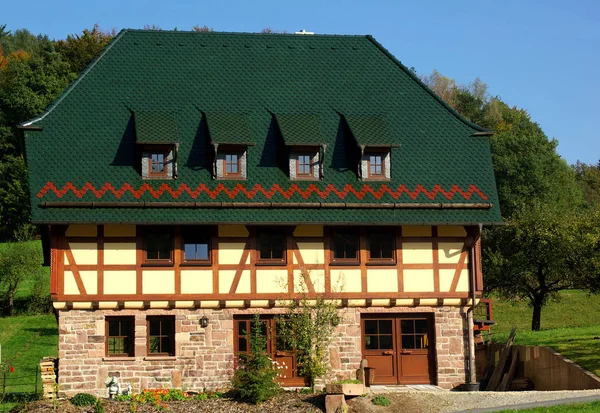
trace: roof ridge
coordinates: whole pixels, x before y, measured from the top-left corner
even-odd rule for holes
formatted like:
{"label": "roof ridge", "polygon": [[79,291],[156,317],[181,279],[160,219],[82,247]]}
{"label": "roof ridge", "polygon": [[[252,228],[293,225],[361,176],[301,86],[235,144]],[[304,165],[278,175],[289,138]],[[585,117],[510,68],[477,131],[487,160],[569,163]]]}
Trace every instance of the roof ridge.
{"label": "roof ridge", "polygon": [[109,43],[86,67],[70,84],[51,104],[47,106],[41,114],[33,118],[19,124],[19,126],[29,126],[43,119],[55,109],[66,97],[82,80],[87,74],[109,50],[113,47],[115,43],[121,39],[128,30],[129,29],[122,29]]}
{"label": "roof ridge", "polygon": [[317,33],[309,35],[299,35],[294,32],[282,33],[243,32],[227,31],[220,31],[200,32],[192,30],[162,30],[140,29],[133,29],[123,29],[124,31],[140,33],[165,34],[184,34],[207,35],[232,35],[255,36],[287,36],[301,38],[328,37],[351,38],[366,38],[369,34],[339,34]]}
{"label": "roof ridge", "polygon": [[482,132],[490,132],[490,130],[483,127],[472,122],[460,114],[446,102],[442,99],[432,90],[417,76],[399,60],[371,35],[366,35],[366,38],[378,48],[414,80],[420,86],[440,103],[453,115],[468,126]]}

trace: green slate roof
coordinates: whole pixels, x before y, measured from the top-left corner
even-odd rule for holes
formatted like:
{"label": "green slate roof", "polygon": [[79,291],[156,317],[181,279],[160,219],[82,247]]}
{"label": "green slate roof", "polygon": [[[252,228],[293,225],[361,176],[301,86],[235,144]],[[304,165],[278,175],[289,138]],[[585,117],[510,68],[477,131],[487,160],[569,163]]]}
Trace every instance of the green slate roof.
{"label": "green slate roof", "polygon": [[321,129],[319,115],[313,114],[277,114],[276,118],[279,129],[285,143],[288,146],[320,145],[326,142]]}
{"label": "green slate roof", "polygon": [[[105,50],[40,117],[24,123],[33,220],[37,223],[108,222],[163,223],[263,223],[464,224],[501,222],[488,138],[473,134],[485,130],[461,118],[370,36],[243,34],[123,30]],[[177,131],[177,180],[141,179],[138,141],[157,142]],[[288,178],[287,143],[306,143],[325,144],[322,181],[292,181]],[[247,180],[213,180],[213,143],[251,143],[247,151]],[[357,143],[367,145],[390,144],[399,147],[391,151],[391,181],[360,181]],[[312,114],[302,120],[285,117],[291,114]],[[164,115],[144,117],[143,113],[159,113]],[[489,207],[470,208],[475,204]]]}
{"label": "green slate roof", "polygon": [[344,117],[352,134],[358,145],[363,146],[390,146],[398,144],[398,139],[390,134],[387,127],[387,121],[384,116],[370,115],[361,115],[345,114]]}
{"label": "green slate roof", "polygon": [[221,144],[244,145],[253,144],[249,125],[247,115],[236,113],[208,112],[203,114],[205,115],[211,143],[216,144]]}
{"label": "green slate roof", "polygon": [[140,111],[134,112],[136,142],[140,144],[150,144],[173,143],[178,142],[178,134],[177,121],[173,112],[155,110],[153,111]]}

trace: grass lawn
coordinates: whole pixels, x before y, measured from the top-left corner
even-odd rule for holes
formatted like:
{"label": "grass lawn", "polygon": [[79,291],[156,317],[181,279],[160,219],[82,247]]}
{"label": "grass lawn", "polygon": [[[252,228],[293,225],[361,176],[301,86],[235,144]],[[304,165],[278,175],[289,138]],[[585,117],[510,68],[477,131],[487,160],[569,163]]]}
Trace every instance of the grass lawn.
{"label": "grass lawn", "polygon": [[496,298],[493,302],[493,318],[498,324],[492,327],[493,331],[493,341],[501,343],[506,342],[510,330],[513,325],[517,327],[515,343],[525,345],[537,345],[550,347],[594,373],[600,376],[600,317],[600,295],[590,295],[582,291],[562,291],[557,302],[552,302],[542,309],[542,330],[538,332],[530,331],[532,309],[523,302],[511,303],[503,302]]}
{"label": "grass lawn", "polygon": [[[532,409],[518,410],[519,413],[569,413],[573,412],[578,413],[594,413],[600,411],[600,401],[595,401],[595,402],[555,406],[551,407],[541,407]],[[517,410],[503,410],[496,413],[508,413],[517,412]]]}
{"label": "grass lawn", "polygon": [[[57,356],[58,334],[57,324],[54,315],[40,315],[36,316],[21,316],[0,318],[0,343],[2,347],[2,366],[0,370],[0,374],[6,372],[6,392],[33,392],[35,388],[36,372],[40,359],[46,356]],[[41,379],[38,372],[38,391],[41,391]],[[14,367],[14,372],[8,372],[10,366]]]}

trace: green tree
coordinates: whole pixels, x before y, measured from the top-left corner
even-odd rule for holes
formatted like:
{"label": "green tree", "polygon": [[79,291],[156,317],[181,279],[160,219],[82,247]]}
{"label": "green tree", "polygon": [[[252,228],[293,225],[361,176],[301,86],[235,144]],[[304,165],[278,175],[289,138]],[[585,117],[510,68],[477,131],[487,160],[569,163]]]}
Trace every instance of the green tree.
{"label": "green tree", "polygon": [[541,308],[561,290],[575,288],[590,288],[589,275],[595,276],[600,268],[600,215],[585,209],[581,210],[559,208],[543,203],[537,203],[524,206],[515,212],[504,227],[492,229],[484,232],[483,239],[486,251],[484,255],[484,265],[487,285],[505,298],[510,299],[517,298],[526,300],[533,308],[531,329],[535,332],[541,328]]}
{"label": "green tree", "polygon": [[573,167],[575,171],[577,181],[581,186],[585,194],[586,202],[592,207],[597,209],[600,205],[600,161],[595,165],[589,165],[578,161]]}
{"label": "green tree", "polygon": [[0,293],[7,304],[8,314],[13,316],[14,310],[14,298],[19,287],[27,278],[32,278],[38,281],[41,277],[41,268],[42,258],[39,250],[34,243],[29,242],[5,243],[0,250]]}
{"label": "green tree", "polygon": [[106,47],[116,34],[114,30],[111,32],[102,31],[97,23],[90,29],[84,29],[82,34],[68,35],[66,40],[59,40],[57,43],[57,50],[69,64],[71,72],[79,73]]}

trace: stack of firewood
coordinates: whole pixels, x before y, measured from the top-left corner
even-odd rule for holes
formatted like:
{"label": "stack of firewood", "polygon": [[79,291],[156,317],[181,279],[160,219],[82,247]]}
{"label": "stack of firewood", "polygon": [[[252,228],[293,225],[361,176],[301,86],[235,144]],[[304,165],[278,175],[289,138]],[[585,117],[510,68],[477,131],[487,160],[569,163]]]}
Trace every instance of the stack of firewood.
{"label": "stack of firewood", "polygon": [[520,377],[515,377],[519,360],[519,355],[517,349],[513,346],[515,335],[515,328],[513,328],[510,334],[507,342],[502,352],[498,363],[494,363],[492,349],[489,345],[486,360],[486,369],[481,383],[481,389],[487,391],[515,391],[532,390],[533,384],[528,378]]}
{"label": "stack of firewood", "polygon": [[43,393],[43,397],[49,399],[53,399],[57,397],[56,390],[56,381],[57,377],[56,372],[56,359],[51,357],[44,357],[40,362],[41,377],[42,381]]}

